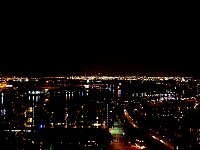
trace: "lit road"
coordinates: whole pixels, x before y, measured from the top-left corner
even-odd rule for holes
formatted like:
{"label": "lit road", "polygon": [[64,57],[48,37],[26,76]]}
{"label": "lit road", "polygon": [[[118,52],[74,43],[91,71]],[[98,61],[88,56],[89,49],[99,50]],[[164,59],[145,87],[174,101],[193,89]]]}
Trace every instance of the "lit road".
{"label": "lit road", "polygon": [[153,133],[146,135],[147,136],[151,136],[154,140],[158,141],[163,144],[167,147],[172,150],[174,150],[174,145],[165,139],[160,136],[162,135],[156,134],[151,134]]}
{"label": "lit road", "polygon": [[125,116],[131,124],[132,125],[136,128],[140,129],[138,128],[140,128],[137,123],[133,120],[126,110],[124,108],[124,112]]}
{"label": "lit road", "polygon": [[113,141],[113,142],[109,144],[108,149],[109,150],[127,150],[126,145],[125,147],[125,142],[120,135],[117,141]]}
{"label": "lit road", "polygon": [[[164,138],[160,135],[158,135],[160,134],[156,132],[152,132],[148,134],[145,134],[146,137],[149,138],[153,139],[161,144],[166,145],[164,146],[171,150],[174,150],[174,144],[173,144]],[[139,129],[140,128],[137,123],[133,120],[126,110],[125,108],[124,110],[124,114],[127,119],[128,119],[129,123],[131,123],[134,127]]]}
{"label": "lit road", "polygon": [[121,135],[118,135],[117,140],[115,140],[111,143],[109,145],[107,149],[108,150],[139,150],[139,147],[135,147],[132,145],[130,144],[132,143],[126,143],[124,139],[123,139]]}
{"label": "lit road", "polygon": [[110,129],[110,133],[112,134],[113,138],[113,142],[109,144],[108,149],[109,150],[127,150],[131,148],[126,145],[125,137],[123,137],[123,133],[124,133],[122,128],[118,126],[120,125],[117,123],[119,125],[115,126],[113,127],[115,128]]}

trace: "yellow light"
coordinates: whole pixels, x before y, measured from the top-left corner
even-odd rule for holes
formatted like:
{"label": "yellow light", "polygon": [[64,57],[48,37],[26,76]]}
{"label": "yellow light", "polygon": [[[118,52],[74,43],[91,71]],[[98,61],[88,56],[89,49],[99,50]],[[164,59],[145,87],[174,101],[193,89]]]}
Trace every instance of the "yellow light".
{"label": "yellow light", "polygon": [[48,102],[50,100],[47,98],[46,97],[45,102]]}
{"label": "yellow light", "polygon": [[33,108],[31,107],[29,107],[28,110],[28,112],[33,112]]}
{"label": "yellow light", "polygon": [[32,118],[28,118],[27,122],[31,123],[33,119]]}

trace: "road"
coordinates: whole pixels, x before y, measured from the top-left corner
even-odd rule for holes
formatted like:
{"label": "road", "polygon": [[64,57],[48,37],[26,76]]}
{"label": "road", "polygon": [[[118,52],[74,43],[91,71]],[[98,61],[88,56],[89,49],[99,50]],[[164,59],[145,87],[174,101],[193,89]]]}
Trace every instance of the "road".
{"label": "road", "polygon": [[139,129],[140,128],[138,124],[134,121],[125,109],[124,110],[124,114],[125,116],[131,124],[132,125],[136,128]]}
{"label": "road", "polygon": [[112,134],[113,138],[113,142],[109,144],[108,149],[109,150],[131,150],[130,147],[131,145],[128,147],[126,143],[124,135],[123,136],[124,132],[123,130],[120,126],[120,123],[119,122],[115,122],[117,123],[113,123],[117,125],[115,126],[114,127],[110,129],[110,133]]}
{"label": "road", "polygon": [[[164,136],[160,135],[156,132],[152,132],[144,135],[148,138],[150,138],[158,142],[166,147],[171,150],[174,150],[174,144],[170,142],[164,138],[162,137]],[[126,110],[125,108],[124,110],[124,114],[127,119],[128,119],[129,123],[131,123],[134,127],[139,129],[140,128],[138,124],[133,120]]]}
{"label": "road", "polygon": [[109,150],[127,150],[127,147],[125,146],[125,142],[120,135],[117,140],[113,140],[113,142],[109,144],[108,149]]}

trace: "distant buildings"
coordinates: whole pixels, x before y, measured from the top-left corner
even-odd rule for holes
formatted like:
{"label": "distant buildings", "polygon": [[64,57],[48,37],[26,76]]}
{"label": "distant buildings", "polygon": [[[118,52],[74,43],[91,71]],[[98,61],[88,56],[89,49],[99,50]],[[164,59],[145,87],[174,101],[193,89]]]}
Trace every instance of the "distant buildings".
{"label": "distant buildings", "polygon": [[[0,98],[1,102],[0,109],[0,117],[3,121],[1,123],[1,129],[5,129],[5,132],[25,132],[29,133],[33,130],[38,130],[48,128],[76,128],[80,129],[89,128],[100,128],[107,129],[113,126],[116,118],[116,114],[125,109],[131,114],[136,121],[137,125],[146,130],[152,137],[161,136],[161,143],[165,140],[174,144],[174,149],[199,149],[200,141],[200,126],[199,121],[200,113],[199,86],[200,80],[192,77],[157,77],[135,76],[114,77],[108,76],[74,76],[60,77],[1,77],[0,81]],[[87,146],[95,143],[90,140],[83,144]],[[38,140],[29,141],[29,137],[24,140],[33,143]]]}

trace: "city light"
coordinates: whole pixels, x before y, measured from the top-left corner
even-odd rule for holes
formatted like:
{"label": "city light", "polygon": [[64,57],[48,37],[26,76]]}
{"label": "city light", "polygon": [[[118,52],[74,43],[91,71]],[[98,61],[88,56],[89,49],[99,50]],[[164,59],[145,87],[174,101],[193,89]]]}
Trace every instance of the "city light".
{"label": "city light", "polygon": [[[13,85],[0,88],[0,118],[2,119],[1,126],[2,132],[4,142],[12,143],[9,133],[13,133],[14,139],[20,140],[24,143],[34,145],[39,144],[41,149],[52,149],[59,145],[78,145],[83,147],[98,148],[100,149],[104,146],[96,139],[96,135],[101,136],[107,144],[107,147],[122,149],[124,148],[147,149],[152,146],[145,140],[148,139],[153,143],[158,143],[162,147],[166,147],[173,150],[177,145],[179,149],[189,146],[196,148],[199,144],[200,127],[198,123],[199,113],[199,105],[198,88],[199,80],[188,77],[159,77],[137,76],[104,76],[99,74],[95,76],[76,76],[58,77],[40,77],[36,78],[18,77],[6,78],[2,79],[1,85]],[[73,134],[65,133],[70,129],[76,129]],[[187,137],[191,139],[184,143],[182,137]],[[102,129],[98,134],[88,135]],[[53,139],[47,141],[51,138],[46,138],[47,135]],[[180,140],[180,144],[174,141]],[[104,136],[102,131],[107,132]],[[55,137],[49,134],[55,134]]]}

